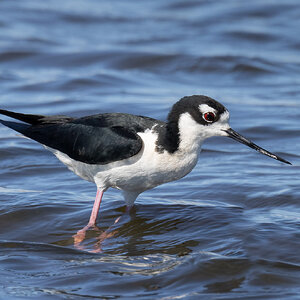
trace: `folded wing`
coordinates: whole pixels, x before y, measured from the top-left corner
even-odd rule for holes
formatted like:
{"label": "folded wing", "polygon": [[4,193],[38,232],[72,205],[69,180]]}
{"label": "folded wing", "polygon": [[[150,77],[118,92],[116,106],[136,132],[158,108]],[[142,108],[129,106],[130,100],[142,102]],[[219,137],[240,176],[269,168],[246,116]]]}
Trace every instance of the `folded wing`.
{"label": "folded wing", "polygon": [[137,154],[142,149],[142,141],[134,129],[123,126],[116,126],[102,127],[90,125],[94,122],[86,124],[65,116],[54,116],[48,117],[37,115],[29,115],[0,110],[1,113],[27,123],[12,122],[0,120],[2,124],[13,129],[34,140],[44,145],[62,152],[66,154],[71,158],[78,161],[90,164],[105,164],[128,158]]}

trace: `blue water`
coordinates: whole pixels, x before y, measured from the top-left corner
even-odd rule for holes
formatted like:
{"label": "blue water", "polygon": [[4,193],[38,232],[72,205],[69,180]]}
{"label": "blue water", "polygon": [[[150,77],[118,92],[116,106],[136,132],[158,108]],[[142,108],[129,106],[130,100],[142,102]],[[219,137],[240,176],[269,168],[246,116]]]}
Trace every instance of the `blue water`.
{"label": "blue water", "polygon": [[[257,0],[248,2],[232,0],[222,1],[57,1],[7,1],[0,1],[0,108],[28,113],[79,116],[105,112],[124,112],[145,115],[164,120],[172,104],[185,95],[202,94],[215,98],[231,111],[231,126],[261,146],[292,162],[292,167],[273,160],[227,138],[212,138],[206,142],[198,163],[192,173],[180,180],[143,193],[137,200],[134,211],[127,215],[122,197],[118,191],[110,190],[105,193],[98,222],[99,231],[89,231],[81,250],[74,247],[72,236],[87,223],[97,188],[68,171],[56,158],[37,143],[22,138],[10,129],[0,126],[0,299],[81,299],[85,298],[114,299],[251,299],[299,299],[300,265],[299,245],[300,239],[299,173],[300,169],[299,121],[300,117],[300,5],[298,0],[277,1]],[[108,230],[112,235],[99,244],[98,235]],[[123,221],[113,225],[115,219],[120,216]],[[98,247],[101,253],[92,253]]]}

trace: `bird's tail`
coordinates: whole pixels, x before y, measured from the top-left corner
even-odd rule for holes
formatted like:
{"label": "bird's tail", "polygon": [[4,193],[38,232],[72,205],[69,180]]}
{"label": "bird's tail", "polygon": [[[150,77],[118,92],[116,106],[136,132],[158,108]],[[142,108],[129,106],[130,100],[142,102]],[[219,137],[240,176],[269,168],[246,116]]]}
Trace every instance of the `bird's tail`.
{"label": "bird's tail", "polygon": [[[11,111],[0,109],[0,114],[5,115],[7,116],[21,121],[32,125],[38,124],[40,120],[44,118],[44,116],[40,115],[25,114],[13,112]],[[7,121],[0,122],[9,127],[9,126],[2,122],[6,122]]]}
{"label": "bird's tail", "polygon": [[4,120],[0,119],[0,123],[20,133],[24,134],[24,133],[31,125],[28,124],[15,122],[9,121]]}

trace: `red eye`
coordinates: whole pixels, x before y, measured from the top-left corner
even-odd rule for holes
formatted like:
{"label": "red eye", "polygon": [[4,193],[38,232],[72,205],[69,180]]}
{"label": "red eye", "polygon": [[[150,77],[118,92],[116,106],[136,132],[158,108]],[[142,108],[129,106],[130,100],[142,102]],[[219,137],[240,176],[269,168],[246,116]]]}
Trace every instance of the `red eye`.
{"label": "red eye", "polygon": [[203,114],[203,119],[204,117],[205,121],[210,122],[210,123],[215,121],[216,115],[212,112],[208,112]]}

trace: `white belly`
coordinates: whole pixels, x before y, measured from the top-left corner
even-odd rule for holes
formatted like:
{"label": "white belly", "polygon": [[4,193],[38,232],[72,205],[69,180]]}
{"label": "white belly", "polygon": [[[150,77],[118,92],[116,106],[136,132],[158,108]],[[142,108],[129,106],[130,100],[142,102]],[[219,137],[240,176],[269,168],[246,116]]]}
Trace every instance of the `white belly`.
{"label": "white belly", "polygon": [[159,153],[155,151],[157,134],[149,130],[143,133],[139,133],[144,143],[140,152],[136,155],[128,159],[123,160],[103,165],[91,165],[73,160],[68,155],[53,149],[49,148],[57,157],[61,161],[71,170],[80,177],[91,182],[95,182],[98,188],[105,189],[111,187],[127,191],[140,193],[147,190],[164,183],[176,180],[183,177],[191,171],[197,163],[198,155],[200,147],[193,147],[189,152],[187,148],[185,151],[178,150],[171,154],[166,151]]}

